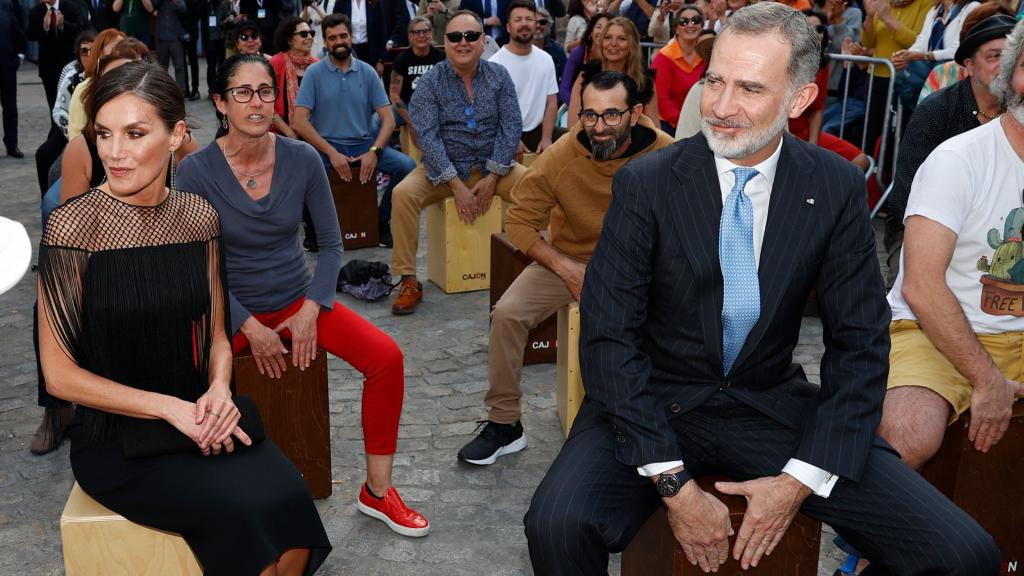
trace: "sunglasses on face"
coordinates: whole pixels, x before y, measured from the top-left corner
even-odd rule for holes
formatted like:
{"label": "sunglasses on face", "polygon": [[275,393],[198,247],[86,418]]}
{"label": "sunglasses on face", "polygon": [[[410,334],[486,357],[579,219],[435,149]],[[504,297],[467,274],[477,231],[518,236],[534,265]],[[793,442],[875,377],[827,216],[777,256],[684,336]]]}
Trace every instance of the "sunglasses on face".
{"label": "sunglasses on face", "polygon": [[79,54],[84,56],[85,55],[89,55],[91,51],[91,47],[83,47],[79,49]]}
{"label": "sunglasses on face", "polygon": [[699,26],[703,23],[703,16],[696,15],[691,17],[681,17],[676,20],[676,24],[680,26],[687,26],[691,24]]}
{"label": "sunglasses on face", "polygon": [[316,30],[304,30],[298,31],[293,33],[293,35],[297,35],[304,39],[309,38],[315,38],[316,34]]}
{"label": "sunglasses on face", "polygon": [[463,38],[469,43],[473,43],[480,39],[483,33],[479,31],[466,31],[464,32],[451,32],[444,34],[448,41],[454,44],[458,44]]}
{"label": "sunglasses on face", "polygon": [[537,21],[537,25],[542,26],[547,26],[549,22],[547,19],[541,19]]}
{"label": "sunglasses on face", "polygon": [[425,36],[431,34],[431,30],[429,29],[418,29],[416,30],[412,30],[411,29],[410,34],[418,36]]}
{"label": "sunglasses on face", "polygon": [[814,26],[816,32],[820,34],[824,34],[827,30],[827,26],[825,25],[819,24]]}
{"label": "sunglasses on face", "polygon": [[242,33],[238,35],[239,40],[243,41],[258,40],[260,36],[259,32],[252,32],[248,33]]}

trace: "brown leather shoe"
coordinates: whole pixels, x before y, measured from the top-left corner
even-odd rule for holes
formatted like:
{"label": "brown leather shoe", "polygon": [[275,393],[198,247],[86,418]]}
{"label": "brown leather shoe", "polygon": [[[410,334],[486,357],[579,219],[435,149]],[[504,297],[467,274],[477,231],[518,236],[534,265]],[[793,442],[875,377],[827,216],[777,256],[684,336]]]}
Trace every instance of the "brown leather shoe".
{"label": "brown leather shoe", "polygon": [[392,306],[392,312],[396,315],[405,315],[412,314],[418,304],[423,299],[422,285],[414,278],[406,278],[401,281],[399,294]]}
{"label": "brown leather shoe", "polygon": [[[57,449],[61,444],[72,421],[74,413],[74,406],[69,406],[56,410],[45,410],[43,420],[36,431],[30,444],[30,453],[37,455],[44,455]],[[53,422],[53,418],[59,420],[59,422]]]}

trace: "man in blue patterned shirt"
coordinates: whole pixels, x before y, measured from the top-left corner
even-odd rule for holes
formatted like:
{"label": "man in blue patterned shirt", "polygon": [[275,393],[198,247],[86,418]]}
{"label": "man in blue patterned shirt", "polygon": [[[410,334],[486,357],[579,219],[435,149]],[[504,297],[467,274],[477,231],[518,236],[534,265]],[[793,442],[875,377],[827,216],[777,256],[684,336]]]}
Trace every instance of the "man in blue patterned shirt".
{"label": "man in blue patterned shirt", "polygon": [[461,220],[469,225],[487,211],[496,192],[505,202],[511,202],[511,190],[526,170],[513,160],[522,132],[522,122],[516,91],[510,76],[503,66],[480,59],[483,49],[483,24],[477,14],[461,9],[448,21],[444,43],[446,59],[420,78],[408,108],[422,151],[422,163],[394,189],[392,221],[394,244],[392,256],[392,273],[402,277],[400,292],[392,308],[393,314],[411,314],[422,297],[422,287],[416,277],[416,254],[418,246],[420,213],[424,207],[453,196]]}

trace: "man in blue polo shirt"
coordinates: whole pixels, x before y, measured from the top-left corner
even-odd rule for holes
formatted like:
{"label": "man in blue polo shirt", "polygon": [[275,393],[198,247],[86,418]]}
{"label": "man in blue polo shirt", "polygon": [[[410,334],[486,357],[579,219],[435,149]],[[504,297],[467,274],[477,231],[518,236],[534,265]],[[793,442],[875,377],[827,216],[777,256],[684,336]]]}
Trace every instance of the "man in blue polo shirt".
{"label": "man in blue polo shirt", "polygon": [[[344,14],[331,14],[322,21],[324,41],[330,57],[309,66],[303,78],[297,98],[292,127],[300,137],[319,151],[327,170],[335,170],[341,179],[347,182],[356,176],[363,184],[371,179],[378,168],[392,177],[381,200],[379,211],[381,245],[390,247],[392,243],[390,226],[392,189],[417,165],[412,158],[387,146],[396,125],[390,103],[380,78],[372,66],[357,59],[352,49],[351,22]],[[360,162],[359,174],[352,174],[350,164]],[[379,115],[380,125],[375,132],[374,112]]]}

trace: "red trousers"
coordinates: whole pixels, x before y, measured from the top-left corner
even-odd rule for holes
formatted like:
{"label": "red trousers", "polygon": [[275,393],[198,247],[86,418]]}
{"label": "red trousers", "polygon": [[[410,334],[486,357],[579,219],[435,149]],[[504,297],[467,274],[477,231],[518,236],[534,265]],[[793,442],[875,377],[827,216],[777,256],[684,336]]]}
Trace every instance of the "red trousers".
{"label": "red trousers", "polygon": [[[404,393],[404,364],[402,351],[392,338],[368,321],[336,301],[330,312],[322,309],[317,319],[317,345],[359,370],[364,375],[361,414],[366,454],[387,455],[395,453]],[[272,329],[298,311],[304,301],[304,296],[278,312],[252,314],[258,321]],[[232,339],[233,354],[237,355],[249,345],[247,338],[239,331]],[[290,339],[290,332],[286,330],[281,333],[283,339]],[[296,369],[288,359],[287,370]]]}

